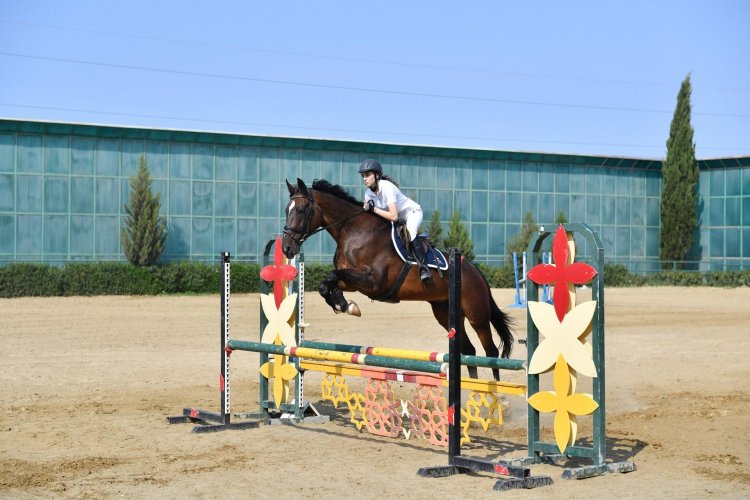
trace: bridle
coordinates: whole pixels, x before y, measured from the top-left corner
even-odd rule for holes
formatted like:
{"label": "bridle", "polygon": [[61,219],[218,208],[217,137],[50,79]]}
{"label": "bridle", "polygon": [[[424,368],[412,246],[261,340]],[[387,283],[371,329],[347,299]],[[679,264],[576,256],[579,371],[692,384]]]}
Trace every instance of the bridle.
{"label": "bridle", "polygon": [[[366,210],[361,209],[353,215],[348,216],[340,220],[326,226],[322,226],[311,232],[309,231],[309,227],[316,204],[311,194],[305,194],[299,193],[291,196],[291,200],[299,198],[307,199],[308,203],[305,208],[304,219],[304,224],[300,227],[296,227],[284,226],[283,232],[285,236],[289,236],[293,240],[301,247],[304,241],[309,237],[317,233],[339,225],[366,212]],[[295,234],[300,236],[298,239]]]}
{"label": "bridle", "polygon": [[[318,228],[315,232],[308,234],[310,222],[313,214],[315,203],[312,195],[295,194],[291,196],[292,200],[299,198],[303,198],[309,201],[305,208],[304,219],[304,223],[302,227],[296,227],[284,226],[283,233],[288,236],[298,244],[300,247],[305,240],[305,239],[315,233],[323,229],[324,228]],[[295,237],[293,233],[301,235],[299,239]]]}

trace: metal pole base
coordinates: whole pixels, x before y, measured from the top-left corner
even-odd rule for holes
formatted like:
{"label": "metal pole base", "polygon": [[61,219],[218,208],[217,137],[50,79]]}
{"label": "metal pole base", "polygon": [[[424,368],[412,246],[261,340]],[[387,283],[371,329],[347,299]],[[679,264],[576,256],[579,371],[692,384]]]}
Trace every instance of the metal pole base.
{"label": "metal pole base", "polygon": [[417,475],[421,477],[436,478],[449,476],[461,473],[467,471],[460,471],[457,467],[451,466],[434,466],[432,467],[427,467],[421,468],[417,471]]}
{"label": "metal pole base", "polygon": [[554,482],[550,476],[531,476],[530,468],[513,466],[502,462],[494,462],[484,459],[461,456],[451,457],[452,465],[421,468],[417,471],[418,476],[434,478],[472,472],[487,472],[510,477],[498,479],[492,489],[500,491],[522,488],[527,489],[550,485]]}
{"label": "metal pole base", "polygon": [[193,408],[183,408],[183,415],[177,416],[167,416],[167,424],[192,423],[197,425],[190,431],[193,433],[201,433],[218,432],[226,430],[242,430],[260,427],[260,421],[252,421],[232,422],[223,415],[216,413]]}
{"label": "metal pole base", "polygon": [[586,466],[578,468],[570,468],[564,470],[561,477],[564,479],[584,479],[617,472],[624,473],[632,472],[637,470],[635,463],[631,461],[622,461],[624,462],[611,463],[595,466]]}
{"label": "metal pole base", "polygon": [[513,489],[529,489],[554,484],[550,476],[530,476],[522,479],[517,478],[511,479],[501,479],[497,481],[493,487],[493,490],[498,491],[505,491]]}
{"label": "metal pole base", "polygon": [[[281,424],[286,425],[304,423],[325,423],[330,421],[330,416],[321,414],[312,403],[306,402],[301,410],[294,405],[290,404],[283,404],[281,410],[277,410],[269,408],[261,412],[235,414],[241,418],[256,418],[263,419],[268,425],[276,425]],[[267,406],[275,406],[270,400]],[[298,409],[302,417],[297,417]]]}

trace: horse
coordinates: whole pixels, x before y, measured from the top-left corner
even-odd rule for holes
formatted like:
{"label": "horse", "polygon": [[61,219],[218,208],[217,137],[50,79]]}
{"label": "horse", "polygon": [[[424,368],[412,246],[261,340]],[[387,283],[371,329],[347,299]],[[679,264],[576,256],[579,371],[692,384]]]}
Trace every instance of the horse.
{"label": "horse", "polygon": [[[362,203],[350,195],[342,188],[325,180],[315,180],[310,190],[299,177],[295,186],[286,181],[291,199],[286,209],[286,222],[283,233],[282,252],[290,259],[297,255],[306,239],[315,233],[325,230],[332,236],[337,245],[333,259],[335,269],[320,283],[319,292],[336,313],[345,313],[357,316],[361,314],[357,304],[344,298],[343,291],[357,291],[372,299],[392,302],[405,301],[425,301],[430,303],[434,317],[444,329],[448,330],[449,310],[449,276],[431,269],[433,281],[423,283],[419,277],[419,266],[413,265],[398,289],[394,290],[394,284],[404,269],[404,263],[392,246],[390,233],[392,224],[383,218],[364,210]],[[487,280],[477,267],[465,259],[461,259],[462,284],[461,295],[461,315],[456,332],[460,337],[462,355],[476,355],[476,349],[467,337],[464,321],[466,317],[476,333],[488,357],[498,357],[502,346],[502,357],[509,357],[513,341],[510,318],[499,309],[492,296]],[[495,328],[501,340],[500,347],[494,344],[490,324]],[[477,367],[468,367],[469,375],[477,379]],[[494,380],[499,380],[499,370],[493,369]]]}

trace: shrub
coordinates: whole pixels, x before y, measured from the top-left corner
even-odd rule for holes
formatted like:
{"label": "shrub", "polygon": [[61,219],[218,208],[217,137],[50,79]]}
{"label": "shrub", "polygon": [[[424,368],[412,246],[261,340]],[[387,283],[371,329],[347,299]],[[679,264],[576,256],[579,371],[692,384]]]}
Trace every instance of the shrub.
{"label": "shrub", "polygon": [[63,285],[61,269],[43,264],[29,263],[16,263],[0,268],[0,297],[45,296],[57,296],[62,295]]}
{"label": "shrub", "polygon": [[604,274],[605,286],[612,286],[616,287],[621,286],[630,286],[633,282],[633,276],[624,265],[618,264],[605,264],[604,269]]}
{"label": "shrub", "polygon": [[703,276],[701,273],[667,270],[650,276],[648,282],[653,285],[662,286],[699,286],[703,285]]}
{"label": "shrub", "polygon": [[[211,265],[198,262],[181,262],[158,267],[168,271],[174,281],[168,284],[175,292],[184,293],[217,293],[220,289],[221,276],[219,264]],[[167,269],[170,267],[174,267],[174,269]]]}
{"label": "shrub", "polygon": [[725,287],[729,287],[750,286],[750,271],[725,271],[723,272],[706,272],[704,276],[705,286]]}
{"label": "shrub", "polygon": [[[122,262],[101,262],[97,263],[71,263],[61,268],[44,264],[28,263],[16,263],[0,268],[0,297],[98,295],[143,295],[185,293],[215,294],[220,292],[220,265],[195,262],[182,262],[146,267],[138,267]],[[604,272],[605,285],[613,287],[634,286],[706,286],[729,287],[750,286],[750,270],[740,271],[706,272],[666,271],[646,276],[630,274],[624,266],[617,264],[606,264]],[[231,290],[237,293],[257,293],[259,289],[259,264],[233,263]],[[511,288],[515,286],[512,264],[494,268],[479,263],[478,267],[492,288]],[[306,291],[317,291],[318,286],[333,269],[332,264],[307,264],[306,269]]]}
{"label": "shrub", "polygon": [[477,267],[487,279],[488,282],[492,288],[511,288],[515,287],[515,279],[512,265],[507,265],[500,267],[493,267],[482,264],[478,264]]}
{"label": "shrub", "polygon": [[334,266],[331,264],[309,264],[305,266],[305,291],[317,291],[319,285],[325,278],[328,274],[334,270]]}
{"label": "shrub", "polygon": [[259,278],[260,267],[258,264],[237,262],[232,264],[231,269],[231,291],[239,293],[258,293],[260,289],[260,276]]}
{"label": "shrub", "polygon": [[124,295],[151,295],[159,293],[163,290],[159,282],[147,268],[133,266],[125,263],[106,262],[93,264],[80,263],[68,264],[62,269],[62,278],[63,286],[62,295],[69,296]]}

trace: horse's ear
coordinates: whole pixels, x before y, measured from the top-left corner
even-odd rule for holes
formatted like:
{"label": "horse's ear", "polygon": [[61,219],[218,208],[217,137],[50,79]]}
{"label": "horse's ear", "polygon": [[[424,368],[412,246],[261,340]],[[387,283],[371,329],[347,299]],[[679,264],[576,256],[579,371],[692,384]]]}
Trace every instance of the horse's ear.
{"label": "horse's ear", "polygon": [[289,180],[286,180],[286,184],[290,193],[290,195],[294,195],[296,191],[296,188],[287,181]]}
{"label": "horse's ear", "polygon": [[304,182],[299,178],[297,178],[297,182],[299,191],[303,193],[307,194],[308,190],[308,189]]}

